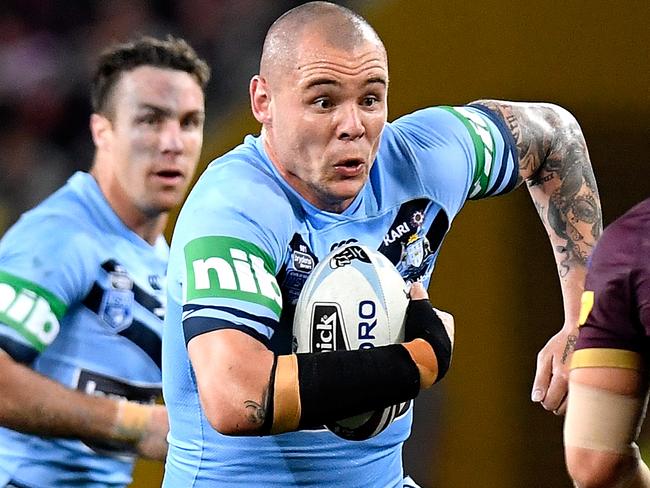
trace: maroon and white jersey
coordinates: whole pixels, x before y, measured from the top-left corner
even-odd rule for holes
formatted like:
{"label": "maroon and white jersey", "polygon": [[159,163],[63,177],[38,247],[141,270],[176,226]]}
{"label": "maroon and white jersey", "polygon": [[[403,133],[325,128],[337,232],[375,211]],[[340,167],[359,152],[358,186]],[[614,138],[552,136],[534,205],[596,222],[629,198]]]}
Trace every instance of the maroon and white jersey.
{"label": "maroon and white jersey", "polygon": [[617,367],[641,369],[650,352],[650,197],[631,209],[605,229],[591,257],[582,302],[579,333],[571,367]]}

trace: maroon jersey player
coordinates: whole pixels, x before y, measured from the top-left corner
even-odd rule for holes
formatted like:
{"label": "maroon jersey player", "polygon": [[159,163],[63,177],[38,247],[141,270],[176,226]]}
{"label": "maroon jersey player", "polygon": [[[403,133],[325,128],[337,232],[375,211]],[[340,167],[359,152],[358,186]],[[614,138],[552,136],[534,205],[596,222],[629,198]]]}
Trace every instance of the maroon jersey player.
{"label": "maroon jersey player", "polygon": [[605,230],[593,253],[586,280],[582,303],[579,334],[571,363],[568,407],[564,430],[567,467],[574,481],[579,488],[602,486],[621,488],[650,487],[650,471],[640,456],[636,442],[640,426],[644,419],[648,388],[647,365],[650,350],[650,197],[634,207],[613,223]]}

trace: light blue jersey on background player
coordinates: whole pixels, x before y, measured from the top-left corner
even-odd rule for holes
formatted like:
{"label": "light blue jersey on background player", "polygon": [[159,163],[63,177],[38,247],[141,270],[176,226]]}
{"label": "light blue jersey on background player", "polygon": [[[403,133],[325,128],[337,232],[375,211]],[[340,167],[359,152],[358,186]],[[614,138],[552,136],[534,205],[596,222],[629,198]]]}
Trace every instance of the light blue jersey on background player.
{"label": "light blue jersey on background player", "polygon": [[[162,235],[153,247],[125,226],[108,204],[93,177],[86,173],[77,173],[62,188],[33,210],[25,214],[5,235],[0,243],[0,348],[15,360],[68,387],[92,395],[123,398],[142,403],[153,403],[161,392],[161,336],[166,297],[164,283],[168,246]],[[10,480],[16,485],[33,488],[70,487],[74,486],[99,487],[123,486],[130,482],[134,458],[132,453],[117,445],[40,437],[0,428],[0,487]]]}
{"label": "light blue jersey on background player", "polygon": [[165,273],[170,249],[162,235],[171,210],[182,201],[191,182],[202,148],[205,113],[205,89],[211,70],[186,41],[169,35],[165,40],[140,35],[132,40],[108,45],[100,52],[91,78],[89,127],[95,149],[88,173],[77,173],[58,191],[24,215],[2,236],[0,251],[0,488],[123,488],[131,483],[135,457],[164,462],[167,452],[168,417],[166,407],[157,402],[161,392],[161,336],[166,297]]}
{"label": "light blue jersey on background player", "polygon": [[340,214],[318,210],[289,186],[266,155],[261,138],[247,137],[243,144],[212,163],[192,191],[178,219],[173,238],[168,275],[169,307],[163,338],[163,373],[165,398],[170,415],[170,443],[164,487],[254,486],[383,487],[403,486],[401,449],[411,430],[411,409],[384,431],[367,441],[345,441],[325,429],[306,430],[270,436],[237,437],[221,435],[210,425],[202,409],[186,346],[193,337],[218,329],[238,329],[254,337],[277,354],[290,354],[293,312],[301,288],[316,263],[337,246],[354,240],[382,252],[393,262],[406,280],[428,282],[442,241],[453,220],[467,199],[477,199],[511,191],[515,186],[518,172],[513,138],[499,119],[480,106],[429,108],[407,115],[385,126],[377,156],[368,181],[351,205]]}

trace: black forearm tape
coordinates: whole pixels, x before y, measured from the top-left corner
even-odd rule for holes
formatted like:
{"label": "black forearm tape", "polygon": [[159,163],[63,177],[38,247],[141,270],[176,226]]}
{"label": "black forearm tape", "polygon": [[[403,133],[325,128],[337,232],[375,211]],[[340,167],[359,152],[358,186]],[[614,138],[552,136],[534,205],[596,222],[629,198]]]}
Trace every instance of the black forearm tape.
{"label": "black forearm tape", "polygon": [[408,342],[417,338],[421,338],[427,341],[432,347],[438,363],[438,373],[435,382],[437,382],[445,375],[449,368],[451,360],[452,350],[452,345],[451,340],[440,318],[436,313],[429,301],[425,299],[419,300],[411,300],[407,309],[405,323],[405,341]]}
{"label": "black forearm tape", "polygon": [[373,410],[383,408],[415,398],[420,390],[420,377],[418,369],[407,350],[401,345],[397,344],[369,349],[353,351],[337,351],[322,353],[297,354],[301,409],[300,428],[310,428]]}

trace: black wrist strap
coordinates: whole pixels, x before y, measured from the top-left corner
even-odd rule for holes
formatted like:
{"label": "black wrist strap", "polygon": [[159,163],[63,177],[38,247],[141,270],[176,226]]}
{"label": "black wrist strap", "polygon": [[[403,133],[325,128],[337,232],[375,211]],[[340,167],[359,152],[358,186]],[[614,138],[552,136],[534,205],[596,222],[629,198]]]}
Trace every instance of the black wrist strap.
{"label": "black wrist strap", "polygon": [[397,404],[415,398],[420,390],[420,378],[418,368],[407,350],[399,344],[354,351],[337,351],[322,353],[297,354],[301,409],[300,428],[309,428],[363,413]]}
{"label": "black wrist strap", "polygon": [[430,302],[424,298],[420,300],[412,300],[408,305],[405,322],[405,341],[408,342],[417,338],[421,338],[427,341],[433,348],[438,364],[438,373],[435,381],[437,382],[445,375],[449,368],[451,360],[452,350],[452,343],[442,321],[433,308]]}

